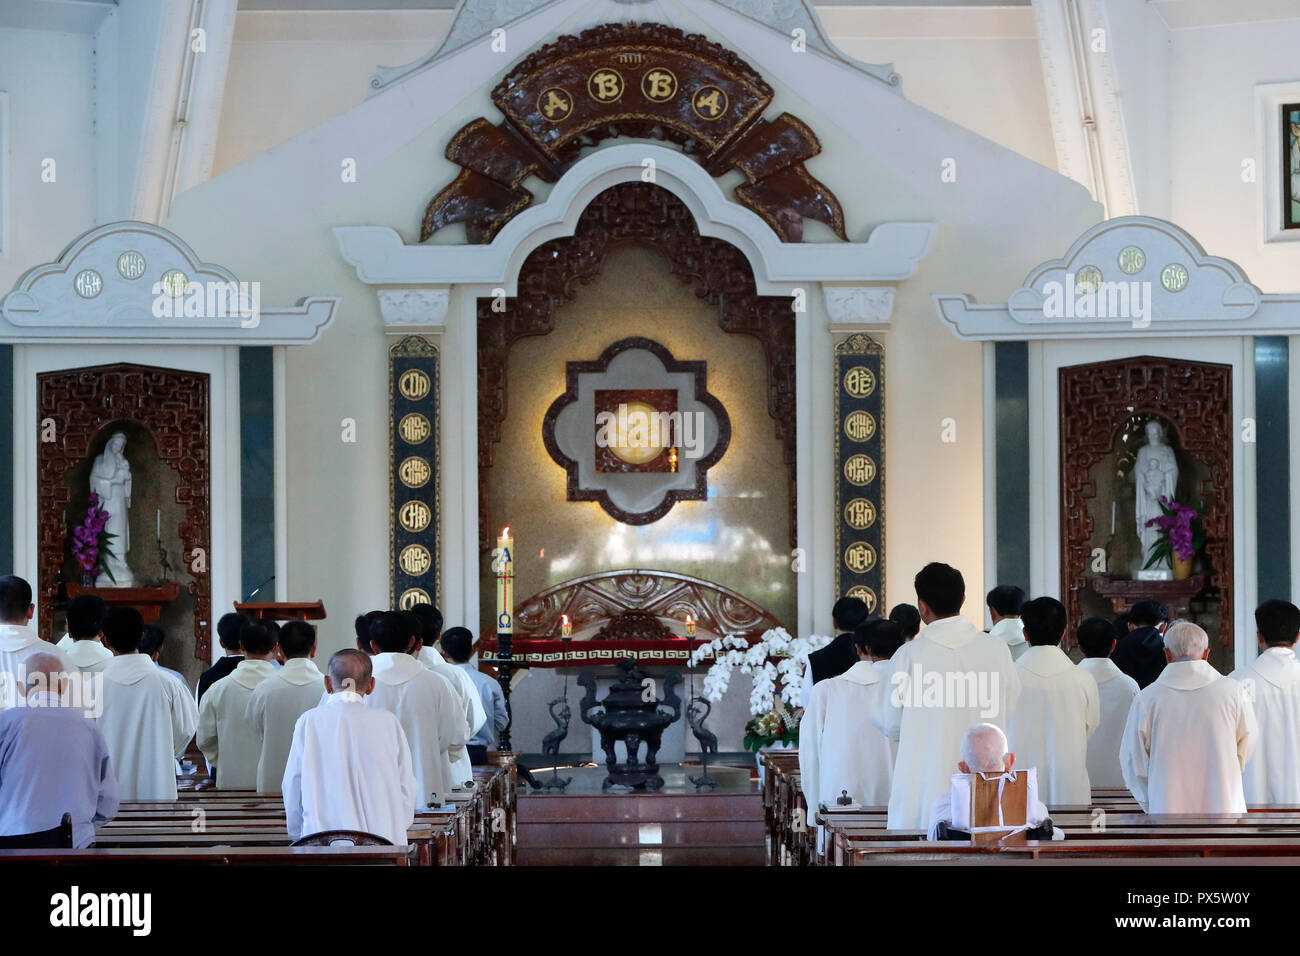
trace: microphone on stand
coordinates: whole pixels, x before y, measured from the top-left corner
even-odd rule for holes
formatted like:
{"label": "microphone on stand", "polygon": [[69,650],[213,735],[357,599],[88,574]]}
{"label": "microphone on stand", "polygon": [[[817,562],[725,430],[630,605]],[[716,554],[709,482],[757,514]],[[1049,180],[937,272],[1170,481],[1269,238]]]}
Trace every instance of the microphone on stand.
{"label": "microphone on stand", "polygon": [[254,588],[240,603],[250,603],[253,597],[260,593],[264,587],[275,579],[275,575],[273,574]]}

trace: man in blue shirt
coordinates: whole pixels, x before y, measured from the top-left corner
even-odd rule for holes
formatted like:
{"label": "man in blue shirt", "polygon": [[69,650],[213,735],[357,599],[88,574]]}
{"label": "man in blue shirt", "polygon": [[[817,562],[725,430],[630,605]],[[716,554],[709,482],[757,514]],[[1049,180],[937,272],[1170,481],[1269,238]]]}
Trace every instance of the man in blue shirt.
{"label": "man in blue shirt", "polygon": [[495,734],[506,727],[509,719],[504,694],[498,682],[469,663],[473,644],[473,634],[465,627],[453,627],[443,632],[440,642],[441,647],[451,661],[469,673],[478,691],[488,718],[468,742],[467,749],[472,765],[479,766],[487,764],[487,749],[496,744]]}
{"label": "man in blue shirt", "polygon": [[0,835],[21,835],[57,828],[64,813],[71,813],[74,847],[84,847],[93,843],[95,827],[115,817],[119,806],[118,786],[111,768],[107,743],[96,725],[66,699],[69,683],[63,663],[52,654],[36,653],[25,661],[24,697],[16,706],[0,712]]}

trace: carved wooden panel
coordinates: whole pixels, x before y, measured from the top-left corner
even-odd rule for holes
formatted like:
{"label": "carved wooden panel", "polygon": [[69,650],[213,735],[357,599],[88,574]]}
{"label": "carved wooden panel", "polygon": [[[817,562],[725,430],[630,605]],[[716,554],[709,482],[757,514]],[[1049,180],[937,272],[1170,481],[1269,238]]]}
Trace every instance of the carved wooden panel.
{"label": "carved wooden panel", "polygon": [[1089,584],[1085,573],[1091,558],[1089,545],[1094,528],[1086,503],[1098,493],[1090,470],[1113,450],[1117,434],[1128,419],[1137,414],[1155,414],[1171,423],[1184,450],[1210,469],[1197,492],[1208,504],[1203,520],[1206,534],[1205,552],[1211,566],[1208,584],[1219,591],[1219,635],[1224,646],[1233,642],[1233,482],[1232,457],[1235,439],[1232,417],[1231,366],[1146,356],[1115,361],[1067,367],[1059,370],[1062,570],[1061,593],[1072,623],[1080,618],[1080,594]]}
{"label": "carved wooden panel", "polygon": [[543,243],[528,256],[521,269],[517,296],[502,304],[483,298],[478,303],[480,548],[486,552],[493,546],[489,473],[507,410],[506,366],[510,347],[522,337],[547,334],[554,328],[554,309],[574,298],[578,285],[590,283],[603,270],[608,254],[618,242],[635,241],[655,249],[669,261],[672,273],[682,282],[693,285],[697,296],[717,306],[719,325],[725,331],[757,337],[763,348],[767,365],[768,409],[781,444],[790,482],[790,545],[796,540],[795,515],[795,322],[789,297],[757,295],[752,271],[744,254],[724,240],[700,236],[691,213],[675,195],[659,186],[627,182],[600,193],[580,216],[574,235]]}
{"label": "carved wooden panel", "polygon": [[[38,605],[43,638],[52,639],[52,604],[60,589],[69,531],[61,517],[71,498],[66,475],[87,458],[95,436],[114,423],[132,422],[150,431],[161,459],[179,475],[175,501],[186,509],[178,530],[185,549],[184,564],[192,578],[186,589],[194,598],[195,658],[209,659],[210,579],[210,472],[209,375],[202,373],[127,364],[118,364],[42,373],[37,376],[38,420],[54,420],[56,441],[38,443],[36,451],[38,476]],[[194,570],[194,549],[202,549],[202,570]]]}
{"label": "carved wooden panel", "polygon": [[463,169],[427,206],[422,225],[422,241],[450,223],[464,222],[470,243],[489,242],[508,221],[531,204],[533,196],[522,184],[530,175],[554,183],[589,147],[611,137],[652,138],[677,143],[715,177],[737,169],[748,181],[735,187],[735,197],[759,216],[786,241],[800,241],[805,217],[824,222],[842,239],[846,237],[842,208],[832,192],[808,173],[803,163],[822,151],[815,133],[795,116],[783,113],[770,122],[760,116],[773,100],[773,90],[747,63],[719,44],[659,23],[608,24],[560,38],[521,61],[492,92],[493,102],[506,118],[498,127],[483,118],[474,119],[453,136],[445,155]]}
{"label": "carved wooden panel", "polygon": [[615,620],[633,610],[660,620],[685,621],[688,614],[693,616],[701,633],[720,635],[735,633],[759,633],[782,625],[770,612],[737,593],[714,583],[678,573],[640,569],[626,569],[583,576],[546,589],[529,598],[517,606],[515,641],[560,637],[561,617],[567,614],[576,634],[594,625]]}

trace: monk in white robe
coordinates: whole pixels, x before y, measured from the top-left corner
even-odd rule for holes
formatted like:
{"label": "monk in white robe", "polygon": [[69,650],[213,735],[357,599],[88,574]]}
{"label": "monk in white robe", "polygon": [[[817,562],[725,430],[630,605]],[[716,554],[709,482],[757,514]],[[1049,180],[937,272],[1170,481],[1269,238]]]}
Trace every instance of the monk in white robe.
{"label": "monk in white robe", "polygon": [[1014,660],[1018,660],[1027,651],[1030,646],[1024,636],[1020,616],[1021,608],[1025,600],[1025,593],[1021,588],[1011,585],[1001,585],[989,591],[986,598],[992,626],[988,633],[1006,642]]}
{"label": "monk in white robe", "polygon": [[1077,630],[1078,643],[1084,657],[1076,666],[1093,678],[1097,685],[1100,705],[1100,722],[1087,741],[1087,769],[1091,786],[1095,788],[1121,788],[1125,786],[1119,760],[1121,741],[1131,704],[1140,690],[1137,682],[1118,668],[1109,656],[1117,644],[1113,625],[1100,618],[1089,618],[1082,622]]}
{"label": "monk in white robe", "polygon": [[271,661],[276,639],[274,632],[263,622],[253,620],[241,630],[242,659],[231,673],[214,682],[208,689],[200,706],[196,742],[210,765],[216,768],[216,786],[220,789],[254,789],[257,783],[258,765],[262,751],[261,742],[247,712],[255,689],[277,673]]}
{"label": "monk in white robe", "polygon": [[122,800],[176,800],[176,758],[184,752],[196,729],[199,717],[193,700],[178,681],[162,672],[150,658],[138,652],[144,624],[138,611],[128,607],[111,607],[103,622],[104,641],[115,656],[103,668],[103,707],[97,723],[106,740]]}
{"label": "monk in white robe", "polygon": [[1208,662],[1208,637],[1203,629],[1187,621],[1176,621],[1166,630],[1163,640],[1167,664],[1155,681],[1141,690],[1135,699],[1126,724],[1121,749],[1121,765],[1125,782],[1144,812],[1152,814],[1239,814],[1247,811],[1241,775],[1255,748],[1258,734],[1255,714],[1241,683],[1219,674]]}
{"label": "monk in white robe", "polygon": [[1067,625],[1067,612],[1060,602],[1047,596],[1024,603],[1020,617],[1028,648],[1015,664],[1021,684],[1020,696],[1006,732],[1011,746],[1024,766],[1036,769],[1039,795],[1049,807],[1072,805],[1086,806],[1091,802],[1091,786],[1086,764],[1088,739],[1100,722],[1099,692],[1094,679],[1077,667],[1058,646]]}
{"label": "monk in white robe", "polygon": [[1293,650],[1300,630],[1300,610],[1293,604],[1278,599],[1263,602],[1255,611],[1259,655],[1250,665],[1236,670],[1230,675],[1241,683],[1259,724],[1259,741],[1254,753],[1245,764],[1243,778],[1244,798],[1248,806],[1275,804],[1300,804],[1300,664]]}
{"label": "monk in white robe", "polygon": [[15,705],[19,699],[21,687],[25,686],[25,674],[24,661],[34,653],[52,653],[68,667],[65,654],[53,644],[41,639],[30,625],[35,609],[30,585],[22,578],[11,575],[0,577],[0,708]]}
{"label": "monk in white robe", "polygon": [[375,691],[365,699],[370,706],[386,708],[397,717],[409,743],[416,776],[420,783],[417,807],[440,807],[449,799],[453,783],[452,764],[460,758],[466,743],[466,723],[455,691],[449,682],[426,668],[410,654],[417,641],[414,625],[403,612],[385,612],[370,623],[369,634],[374,655],[372,662]]}
{"label": "monk in white robe", "polygon": [[986,721],[1002,726],[1011,718],[1021,687],[1006,643],[985,633],[959,614],[966,595],[961,573],[945,564],[933,563],[919,571],[915,581],[921,615],[926,627],[894,655],[890,686],[875,725],[890,738],[899,742],[888,809],[888,829],[924,829],[931,804],[950,789],[951,768],[959,761],[962,736],[971,725]]}
{"label": "monk in white robe", "polygon": [[68,631],[66,648],[62,640],[59,645],[65,660],[83,674],[100,672],[107,663],[114,655],[102,642],[101,626],[107,607],[102,599],[95,595],[80,595],[70,601],[66,614]]}
{"label": "monk in white robe", "polygon": [[[477,688],[468,673],[446,660],[437,646],[422,647],[419,652],[418,659],[422,665],[446,680],[456,692],[458,703],[464,717],[466,729],[466,741],[471,740],[486,722],[487,715]],[[467,748],[462,750],[460,757],[452,762],[451,777],[454,788],[473,788],[473,769]]]}
{"label": "monk in white robe", "polygon": [[248,703],[246,718],[260,744],[256,786],[260,793],[279,793],[298,718],[319,703],[324,687],[324,676],[313,661],[317,648],[315,627],[304,621],[290,621],[283,625],[278,636],[278,644],[284,659],[283,667],[272,676],[261,682],[253,691]]}
{"label": "monk in white robe", "polygon": [[845,793],[849,803],[860,806],[883,806],[889,801],[896,744],[871,724],[872,717],[880,710],[892,669],[890,658],[904,642],[902,630],[895,622],[877,618],[859,626],[854,633],[854,647],[860,661],[842,674],[816,683],[800,724],[798,753],[801,785],[805,798],[809,826],[815,825],[819,806],[834,807]]}
{"label": "monk in white robe", "polygon": [[405,845],[419,797],[419,786],[413,772],[411,752],[398,719],[386,709],[366,706],[365,701],[375,686],[370,659],[360,651],[347,649],[333,655],[324,682],[328,696],[324,704],[306,711],[297,721],[282,783],[288,834],[293,841],[305,835],[334,830],[355,830],[381,837],[396,845]]}

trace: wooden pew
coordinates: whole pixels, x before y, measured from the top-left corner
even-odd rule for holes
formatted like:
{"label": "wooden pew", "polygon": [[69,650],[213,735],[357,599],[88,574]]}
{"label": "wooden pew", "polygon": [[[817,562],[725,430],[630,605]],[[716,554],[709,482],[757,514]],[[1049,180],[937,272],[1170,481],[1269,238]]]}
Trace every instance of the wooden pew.
{"label": "wooden pew", "polygon": [[234,849],[226,847],[186,848],[151,847],[24,850],[0,849],[0,864],[74,866],[139,864],[222,865],[389,865],[406,866],[410,864],[409,847],[269,847],[253,846]]}

